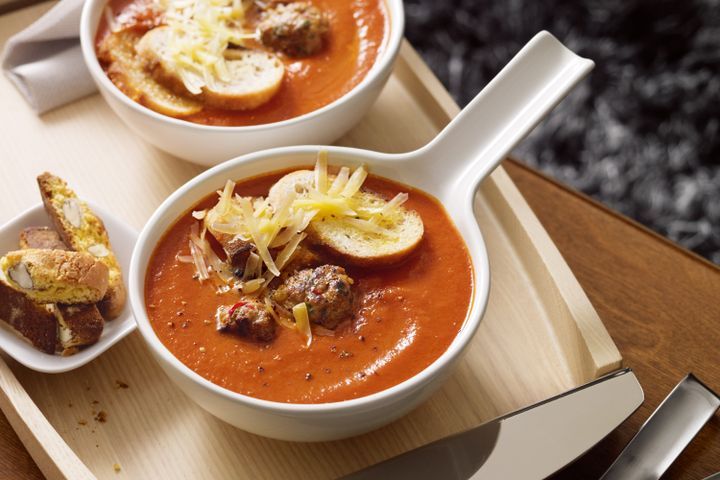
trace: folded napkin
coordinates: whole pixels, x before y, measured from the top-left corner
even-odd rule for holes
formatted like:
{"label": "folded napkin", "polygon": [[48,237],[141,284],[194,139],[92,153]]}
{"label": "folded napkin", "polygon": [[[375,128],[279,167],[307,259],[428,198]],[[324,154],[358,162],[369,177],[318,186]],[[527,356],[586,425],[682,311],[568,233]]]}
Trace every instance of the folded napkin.
{"label": "folded napkin", "polygon": [[94,92],[96,88],[83,60],[79,40],[79,29],[81,10],[85,0],[62,0],[34,23],[7,41],[2,57],[2,68],[7,76],[15,85],[33,109],[39,114],[73,101]]}

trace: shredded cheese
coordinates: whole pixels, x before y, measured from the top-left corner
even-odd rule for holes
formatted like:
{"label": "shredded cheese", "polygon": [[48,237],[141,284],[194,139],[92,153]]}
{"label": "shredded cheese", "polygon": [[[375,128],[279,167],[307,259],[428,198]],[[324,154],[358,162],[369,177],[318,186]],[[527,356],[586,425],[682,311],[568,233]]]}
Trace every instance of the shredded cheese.
{"label": "shredded cheese", "polygon": [[307,348],[312,344],[312,330],[310,326],[308,311],[306,303],[299,303],[293,307],[292,313],[295,320],[296,328],[301,335],[305,338]]}
{"label": "shredded cheese", "polygon": [[[235,183],[228,180],[218,194],[218,203],[212,209],[193,212],[193,217],[202,220],[203,224],[220,242],[237,237],[252,243],[253,248],[246,261],[238,286],[243,292],[257,295],[263,292],[272,279],[279,276],[307,235],[305,231],[312,222],[331,217],[338,219],[350,227],[376,235],[394,236],[388,228],[396,212],[408,199],[407,193],[400,193],[388,202],[377,199],[371,201],[360,191],[369,173],[362,165],[353,171],[347,167],[341,167],[336,176],[329,175],[327,151],[320,151],[313,174],[313,185],[306,191],[299,193],[292,190],[285,192],[271,204],[269,199],[261,197],[242,197],[234,193]],[[229,267],[216,256],[204,238],[198,238],[196,227],[191,238],[203,255],[202,264],[191,254],[200,278],[207,278],[202,272],[214,271],[226,286],[232,284],[233,273]]]}
{"label": "shredded cheese", "polygon": [[241,0],[159,0],[165,11],[165,23],[169,29],[168,43],[164,58],[178,73],[188,91],[194,94],[200,94],[203,87],[215,85],[218,80],[226,82],[230,80],[229,73],[224,54],[229,45],[243,46],[246,40],[257,37],[257,32],[245,29],[246,4]]}

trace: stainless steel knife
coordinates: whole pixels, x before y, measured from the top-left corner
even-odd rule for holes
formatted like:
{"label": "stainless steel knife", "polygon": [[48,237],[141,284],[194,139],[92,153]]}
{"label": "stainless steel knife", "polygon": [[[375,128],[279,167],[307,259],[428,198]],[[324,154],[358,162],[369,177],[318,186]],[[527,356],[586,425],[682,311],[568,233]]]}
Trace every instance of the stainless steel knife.
{"label": "stainless steel knife", "polygon": [[633,372],[627,368],[610,374],[582,386],[466,431],[436,441],[347,476],[345,480],[374,480],[387,478],[438,479],[542,479],[573,461],[606,436],[639,407],[645,396]]}

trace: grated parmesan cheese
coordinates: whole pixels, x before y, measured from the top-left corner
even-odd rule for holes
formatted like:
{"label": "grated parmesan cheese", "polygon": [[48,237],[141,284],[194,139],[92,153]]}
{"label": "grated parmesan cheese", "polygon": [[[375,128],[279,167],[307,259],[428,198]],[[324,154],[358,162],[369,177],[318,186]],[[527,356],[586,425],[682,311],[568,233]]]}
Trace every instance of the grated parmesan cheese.
{"label": "grated parmesan cheese", "polygon": [[199,94],[205,86],[214,86],[218,80],[225,82],[229,81],[230,77],[225,58],[225,52],[229,45],[243,46],[245,40],[257,38],[257,32],[246,30],[244,26],[246,5],[242,0],[159,0],[165,11],[165,23],[169,28],[169,39],[164,58],[178,73],[188,91],[194,94]]}

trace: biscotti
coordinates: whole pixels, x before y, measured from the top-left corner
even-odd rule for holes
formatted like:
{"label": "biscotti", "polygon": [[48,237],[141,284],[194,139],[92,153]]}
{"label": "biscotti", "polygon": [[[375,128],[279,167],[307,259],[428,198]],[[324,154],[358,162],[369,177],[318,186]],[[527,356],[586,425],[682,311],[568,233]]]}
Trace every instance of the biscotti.
{"label": "biscotti", "polygon": [[70,355],[76,353],[80,347],[90,345],[95,343],[99,340],[104,328],[104,319],[95,305],[68,305],[56,304],[56,312],[58,330],[57,347],[57,352],[62,355]]}
{"label": "biscotti", "polygon": [[122,274],[117,260],[112,250],[107,232],[101,219],[94,214],[85,202],[79,199],[73,190],[69,188],[66,182],[60,178],[49,173],[44,173],[37,178],[44,205],[64,243],[71,249],[78,252],[86,252],[94,256],[108,267],[109,272],[108,287],[106,295],[98,305],[102,314],[107,319],[115,318],[122,312],[126,299],[126,293],[123,283]]}
{"label": "biscotti", "polygon": [[28,249],[10,252],[0,259],[0,269],[9,285],[39,303],[92,304],[104,298],[108,288],[108,267],[89,253],[58,250]]}
{"label": "biscotti", "polygon": [[56,231],[48,227],[29,227],[21,230],[19,242],[20,249],[28,249],[32,248],[54,250],[69,250]]}
{"label": "biscotti", "polygon": [[[83,304],[70,305],[56,304],[53,309],[57,322],[56,353],[65,356],[74,354],[83,346],[94,344],[99,340],[104,328],[104,320],[95,304]],[[56,231],[47,227],[29,227],[21,230],[19,243],[21,249],[68,250],[66,246]]]}
{"label": "biscotti", "polygon": [[51,354],[55,353],[57,338],[57,320],[54,314],[52,307],[35,303],[23,293],[16,290],[0,279],[0,320],[8,325],[40,351]]}

